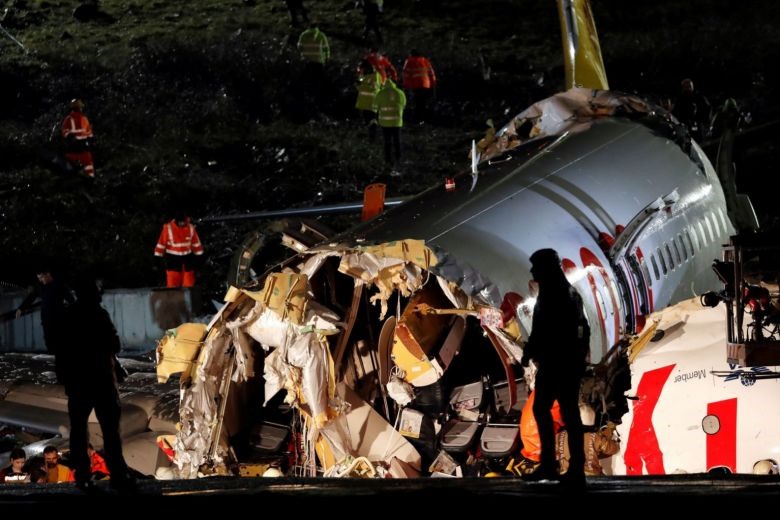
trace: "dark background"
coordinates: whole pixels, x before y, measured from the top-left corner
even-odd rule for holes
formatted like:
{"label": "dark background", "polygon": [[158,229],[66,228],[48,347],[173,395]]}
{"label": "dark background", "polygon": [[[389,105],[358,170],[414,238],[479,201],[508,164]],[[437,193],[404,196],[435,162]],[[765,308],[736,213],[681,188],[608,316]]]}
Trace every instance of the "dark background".
{"label": "dark background", "polygon": [[[57,259],[73,274],[90,273],[103,277],[107,288],[161,285],[165,276],[152,255],[161,224],[180,206],[194,218],[360,200],[364,185],[378,181],[387,183],[389,197],[415,193],[468,166],[470,140],[480,138],[490,117],[500,126],[532,102],[563,89],[561,38],[555,3],[551,0],[385,0],[382,48],[399,70],[411,47],[430,57],[440,80],[431,117],[421,126],[407,124],[403,131],[404,160],[401,177],[391,177],[382,161],[381,140],[372,146],[354,109],[355,68],[367,44],[362,40],[363,14],[352,2],[303,0],[312,18],[329,37],[333,58],[319,87],[327,102],[316,106],[310,99],[312,86],[301,83],[302,64],[294,45],[302,28],[292,28],[283,0],[169,1],[102,0],[96,9],[77,2],[49,0],[8,0],[0,11],[0,24],[25,46],[26,51],[0,33],[0,229],[0,284],[8,289],[34,282],[33,264],[41,257]],[[675,98],[682,78],[690,77],[715,107],[732,96],[752,118],[737,146],[738,188],[751,194],[762,224],[771,225],[777,213],[773,189],[777,151],[778,83],[780,4],[773,1],[659,0],[637,3],[614,0],[591,0],[611,89],[640,93],[657,102]],[[94,153],[97,176],[94,182],[60,173],[50,162],[59,152],[58,127],[73,97],[83,98],[96,137]],[[265,221],[198,225],[207,253],[198,283],[209,293],[221,294],[229,261],[242,237],[257,227],[272,237],[279,224]],[[341,228],[358,221],[358,215],[325,220],[330,227]]]}

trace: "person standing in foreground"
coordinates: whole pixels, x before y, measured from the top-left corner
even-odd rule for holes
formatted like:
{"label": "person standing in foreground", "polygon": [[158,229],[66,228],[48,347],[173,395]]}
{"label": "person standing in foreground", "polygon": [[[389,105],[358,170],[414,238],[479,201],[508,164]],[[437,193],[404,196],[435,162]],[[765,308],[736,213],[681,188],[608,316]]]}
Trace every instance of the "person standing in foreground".
{"label": "person standing in foreground", "polygon": [[558,254],[554,249],[541,249],[531,255],[531,273],[539,288],[539,294],[534,308],[531,334],[525,346],[521,365],[527,366],[530,359],[534,360],[538,368],[535,378],[535,399],[533,411],[538,427],[541,444],[540,467],[527,477],[530,480],[559,480],[556,452],[555,436],[551,411],[554,401],[558,400],[563,421],[568,432],[568,444],[570,455],[569,468],[562,480],[574,485],[585,486],[583,429],[579,408],[580,385],[588,357],[589,334],[581,297],[565,277]]}
{"label": "person standing in foreground", "polygon": [[203,255],[204,249],[194,225],[184,213],[179,212],[172,220],[164,224],[153,254],[165,260],[166,278],[167,287],[193,287],[195,283],[195,257]]}
{"label": "person standing in foreground", "polygon": [[58,359],[68,400],[68,412],[70,423],[70,454],[78,487],[87,490],[91,487],[91,463],[88,451],[88,418],[94,408],[103,436],[106,463],[110,474],[110,486],[120,491],[130,491],[135,487],[123,455],[119,426],[121,411],[115,371],[116,355],[121,349],[119,337],[108,313],[102,306],[100,293],[94,281],[86,278],[75,286],[77,301],[68,311],[68,322],[73,340],[67,349]]}

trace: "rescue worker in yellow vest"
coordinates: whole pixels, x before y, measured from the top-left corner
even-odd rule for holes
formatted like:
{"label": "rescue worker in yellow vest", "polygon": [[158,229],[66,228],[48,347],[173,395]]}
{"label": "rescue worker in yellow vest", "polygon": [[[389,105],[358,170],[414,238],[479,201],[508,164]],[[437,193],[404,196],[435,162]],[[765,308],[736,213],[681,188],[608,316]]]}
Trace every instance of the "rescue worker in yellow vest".
{"label": "rescue worker in yellow vest", "polygon": [[320,111],[328,97],[324,94],[327,87],[325,75],[325,66],[330,58],[330,49],[327,36],[313,24],[299,35],[297,46],[305,63],[301,85],[304,87],[304,97],[302,105],[306,107],[306,112],[312,115]]}
{"label": "rescue worker in yellow vest", "polygon": [[437,83],[437,79],[434,70],[430,61],[419,53],[416,49],[411,49],[409,57],[405,60],[402,71],[403,83],[403,88],[411,93],[412,100],[414,105],[414,112],[415,122],[422,124],[427,116],[427,104],[432,95]]}
{"label": "rescue worker in yellow vest", "polygon": [[66,116],[61,125],[61,135],[65,142],[65,159],[68,164],[76,168],[78,172],[90,178],[94,178],[95,172],[92,155],[89,149],[93,136],[92,126],[87,118],[83,113],[84,102],[79,99],[73,99],[70,103],[71,112]]}
{"label": "rescue worker in yellow vest", "polygon": [[397,87],[393,81],[388,78],[377,94],[375,100],[375,105],[378,116],[379,125],[382,129],[384,140],[384,145],[385,163],[390,164],[400,161],[401,150],[400,145],[400,131],[403,126],[403,114],[406,104],[406,97],[403,91]]}
{"label": "rescue worker in yellow vest", "polygon": [[361,114],[363,119],[368,127],[369,138],[369,142],[373,143],[376,138],[376,131],[377,125],[375,101],[376,96],[382,85],[382,76],[368,61],[363,60],[359,66],[358,71],[357,98],[355,107]]}
{"label": "rescue worker in yellow vest", "polygon": [[165,258],[166,278],[167,287],[193,287],[195,282],[195,258],[203,255],[204,249],[194,226],[186,215],[179,213],[175,218],[164,224],[154,252],[155,256]]}
{"label": "rescue worker in yellow vest", "polygon": [[317,26],[311,26],[305,30],[300,34],[297,46],[303,59],[308,63],[318,64],[320,68],[324,66],[330,58],[330,49],[328,39],[324,32],[320,31]]}

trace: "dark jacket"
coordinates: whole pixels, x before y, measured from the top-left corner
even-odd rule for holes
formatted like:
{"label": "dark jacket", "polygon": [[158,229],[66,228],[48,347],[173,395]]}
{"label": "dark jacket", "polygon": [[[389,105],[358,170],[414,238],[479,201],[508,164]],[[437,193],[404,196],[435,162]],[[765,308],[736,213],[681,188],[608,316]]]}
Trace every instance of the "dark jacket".
{"label": "dark jacket", "polygon": [[589,337],[589,331],[584,313],[582,298],[561,273],[560,277],[557,277],[540,284],[540,291],[534,309],[531,334],[524,348],[524,357],[533,358],[541,367],[552,364],[564,367],[584,367],[587,358]]}
{"label": "dark jacket", "polygon": [[58,371],[69,395],[74,391],[82,390],[87,391],[116,385],[114,365],[116,354],[121,350],[121,344],[116,330],[107,311],[101,306],[99,300],[80,299],[68,309],[68,327],[71,332],[68,347],[57,355],[56,360]]}

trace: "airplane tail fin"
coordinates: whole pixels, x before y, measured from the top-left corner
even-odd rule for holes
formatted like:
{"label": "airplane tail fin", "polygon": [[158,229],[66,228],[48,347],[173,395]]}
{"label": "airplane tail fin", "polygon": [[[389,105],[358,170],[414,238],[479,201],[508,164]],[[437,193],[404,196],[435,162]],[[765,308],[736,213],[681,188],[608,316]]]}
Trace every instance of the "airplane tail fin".
{"label": "airplane tail fin", "polygon": [[557,4],[561,26],[564,57],[566,90],[573,87],[582,87],[594,89],[609,89],[598,38],[589,0],[558,0]]}

